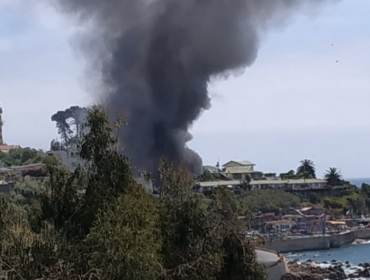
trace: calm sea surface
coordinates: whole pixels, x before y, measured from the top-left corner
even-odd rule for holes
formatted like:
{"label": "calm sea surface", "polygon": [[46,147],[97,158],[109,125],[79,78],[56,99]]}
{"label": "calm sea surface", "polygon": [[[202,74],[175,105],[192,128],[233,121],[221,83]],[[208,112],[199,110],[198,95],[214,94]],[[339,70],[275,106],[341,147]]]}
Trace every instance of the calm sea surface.
{"label": "calm sea surface", "polygon": [[323,262],[325,261],[330,262],[335,259],[338,262],[344,262],[348,261],[352,265],[357,265],[361,263],[370,262],[370,243],[368,242],[365,244],[357,245],[353,245],[341,248],[322,251],[306,252],[294,254],[288,254],[286,259],[291,260],[298,259],[301,261],[313,260],[317,262]]}

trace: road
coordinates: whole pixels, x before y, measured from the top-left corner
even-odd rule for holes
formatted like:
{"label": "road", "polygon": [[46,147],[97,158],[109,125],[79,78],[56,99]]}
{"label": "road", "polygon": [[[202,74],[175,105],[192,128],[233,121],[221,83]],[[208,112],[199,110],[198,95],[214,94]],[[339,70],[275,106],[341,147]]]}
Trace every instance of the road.
{"label": "road", "polygon": [[257,258],[258,263],[259,263],[267,267],[269,267],[274,264],[278,262],[280,258],[277,254],[270,252],[262,250],[258,250],[257,248],[256,252]]}

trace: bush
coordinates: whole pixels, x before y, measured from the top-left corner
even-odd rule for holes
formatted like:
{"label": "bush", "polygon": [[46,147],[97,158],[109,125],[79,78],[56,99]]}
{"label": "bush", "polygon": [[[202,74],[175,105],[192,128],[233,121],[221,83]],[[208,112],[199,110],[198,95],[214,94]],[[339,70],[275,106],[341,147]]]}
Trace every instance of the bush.
{"label": "bush", "polygon": [[346,208],[347,202],[344,198],[334,197],[327,197],[323,199],[323,203],[325,208],[340,209]]}
{"label": "bush", "polygon": [[290,208],[299,206],[301,202],[300,198],[294,194],[288,193],[282,190],[252,190],[254,191],[244,193],[240,198],[241,201],[250,208],[251,211],[255,213],[260,212],[264,213],[269,212],[278,212],[281,210],[283,214],[287,212]]}
{"label": "bush", "polygon": [[313,204],[318,204],[319,202],[319,198],[317,194],[315,193],[311,193],[310,195],[309,202]]}

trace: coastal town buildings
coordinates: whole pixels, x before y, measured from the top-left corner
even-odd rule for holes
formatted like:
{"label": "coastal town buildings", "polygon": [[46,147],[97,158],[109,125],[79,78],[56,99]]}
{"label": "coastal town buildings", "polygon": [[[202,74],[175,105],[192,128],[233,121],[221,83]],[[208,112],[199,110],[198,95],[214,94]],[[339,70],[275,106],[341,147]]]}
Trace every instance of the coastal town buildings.
{"label": "coastal town buildings", "polygon": [[265,226],[267,222],[277,221],[279,218],[275,213],[271,212],[269,213],[260,213],[256,215],[254,215],[249,224],[249,227],[252,229],[260,229]]}
{"label": "coastal town buildings", "polygon": [[231,160],[223,165],[221,171],[217,167],[213,168],[209,166],[205,167],[205,169],[212,173],[217,173],[225,177],[225,179],[215,181],[201,182],[196,182],[196,189],[201,192],[207,192],[217,187],[227,187],[237,193],[242,189],[275,189],[298,192],[311,191],[318,191],[331,189],[326,180],[318,179],[282,179],[277,177],[275,173],[271,173],[263,174],[262,172],[254,170],[255,164],[249,161],[239,161]]}
{"label": "coastal town buildings", "polygon": [[295,191],[300,192],[316,190],[325,190],[330,189],[325,180],[317,179],[298,179],[284,180],[279,179],[275,180],[253,180],[249,183],[243,180],[218,181],[202,182],[196,182],[196,186],[197,190],[201,192],[208,191],[218,187],[227,187],[232,190],[236,191],[244,187],[252,189],[276,189],[288,191]]}
{"label": "coastal town buildings", "polygon": [[327,184],[326,180],[316,179],[295,179],[285,180],[277,179],[275,180],[255,180],[249,183],[253,189],[274,189],[291,190],[295,191],[314,190],[318,190],[330,188]]}
{"label": "coastal town buildings", "polygon": [[275,221],[270,221],[266,222],[264,226],[266,227],[265,233],[266,232],[270,232],[268,231],[274,230],[278,231],[283,232],[291,231],[296,224],[297,223],[291,220],[277,220]]}

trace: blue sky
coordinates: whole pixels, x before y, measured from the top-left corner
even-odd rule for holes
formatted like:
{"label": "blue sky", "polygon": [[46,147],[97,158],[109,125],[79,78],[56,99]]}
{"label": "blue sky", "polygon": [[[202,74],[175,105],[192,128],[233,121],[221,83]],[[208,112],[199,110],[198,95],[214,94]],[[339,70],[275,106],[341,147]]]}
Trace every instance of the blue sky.
{"label": "blue sky", "polygon": [[[370,22],[368,18],[370,0],[343,0],[336,4],[328,5],[309,13],[297,15],[282,28],[275,29],[263,35],[259,56],[255,64],[241,75],[225,80],[213,81],[210,87],[213,107],[201,116],[192,129],[194,138],[190,145],[203,157],[205,164],[215,164],[219,159],[222,163],[231,159],[248,160],[256,163],[256,169],[267,172],[283,172],[295,168],[301,159],[308,158],[315,162],[320,176],[331,166],[339,168],[345,177],[370,177]],[[37,0],[31,4],[25,0],[0,0],[0,101],[3,105],[5,125],[4,130],[6,143],[47,149],[51,140],[57,136],[55,125],[49,120],[52,114],[71,105],[88,105],[94,102],[94,96],[89,93],[89,84],[85,77],[83,57],[73,47],[75,28],[67,19],[60,16],[53,8],[46,5],[47,1]]]}

